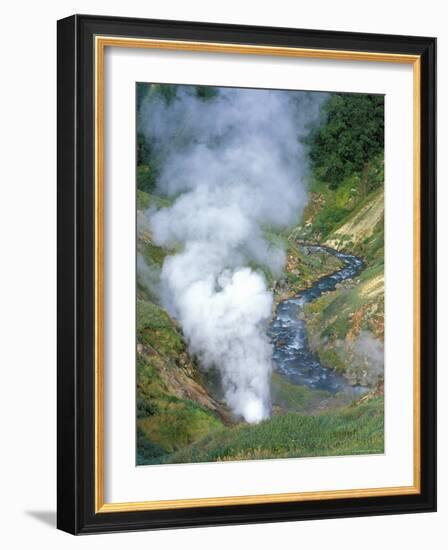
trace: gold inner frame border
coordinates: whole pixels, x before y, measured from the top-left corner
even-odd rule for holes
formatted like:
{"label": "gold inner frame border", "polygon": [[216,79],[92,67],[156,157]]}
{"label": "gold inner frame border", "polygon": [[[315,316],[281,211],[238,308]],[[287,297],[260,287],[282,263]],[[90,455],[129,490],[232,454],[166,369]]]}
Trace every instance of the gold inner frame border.
{"label": "gold inner frame border", "polygon": [[[420,291],[421,257],[420,180],[421,152],[420,135],[421,113],[421,56],[399,54],[253,45],[118,37],[114,36],[96,36],[94,44],[95,79],[95,225],[95,289],[95,339],[94,372],[95,386],[95,458],[94,462],[95,494],[95,513],[121,512],[270,503],[293,502],[416,494],[420,494],[421,466],[421,435],[420,412],[421,402],[420,375],[421,371],[420,356]],[[104,278],[104,59],[106,47],[138,48],[197,52],[294,57],[318,59],[398,63],[413,64],[413,235],[414,239],[413,262],[414,339],[413,348],[413,437],[414,481],[412,486],[404,486],[291,493],[286,493],[152,501],[109,503],[104,502]]]}

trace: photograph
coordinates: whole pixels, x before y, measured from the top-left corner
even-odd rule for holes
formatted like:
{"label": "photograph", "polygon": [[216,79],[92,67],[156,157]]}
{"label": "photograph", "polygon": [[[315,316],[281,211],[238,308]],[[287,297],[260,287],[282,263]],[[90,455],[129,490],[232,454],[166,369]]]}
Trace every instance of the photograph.
{"label": "photograph", "polygon": [[373,94],[227,87],[136,82],[136,181],[126,183],[136,187],[136,462],[137,466],[271,459],[384,454],[384,398],[387,387],[384,371],[384,129],[385,125],[384,94]]}

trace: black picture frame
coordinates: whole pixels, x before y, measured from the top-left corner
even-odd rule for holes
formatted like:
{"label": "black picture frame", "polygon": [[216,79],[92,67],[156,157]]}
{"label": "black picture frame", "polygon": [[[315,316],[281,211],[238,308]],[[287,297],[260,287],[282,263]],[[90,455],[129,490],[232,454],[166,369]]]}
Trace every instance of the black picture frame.
{"label": "black picture frame", "polygon": [[[72,534],[299,520],[436,511],[436,170],[436,42],[435,38],[262,27],[77,15],[58,21],[58,88],[57,92],[58,138],[58,272],[58,385],[57,416],[58,420],[57,527]],[[421,250],[421,308],[420,323],[421,345],[420,414],[421,436],[420,441],[421,481],[419,494],[379,496],[259,504],[95,513],[95,460],[94,297],[95,227],[94,61],[93,46],[96,35],[284,47],[414,55],[419,56],[421,64],[421,164],[420,184]]]}

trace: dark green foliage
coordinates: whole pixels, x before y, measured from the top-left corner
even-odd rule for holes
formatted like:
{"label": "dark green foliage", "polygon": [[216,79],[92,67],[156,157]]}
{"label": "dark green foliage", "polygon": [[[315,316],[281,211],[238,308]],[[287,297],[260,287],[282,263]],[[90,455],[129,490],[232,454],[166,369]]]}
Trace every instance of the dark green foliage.
{"label": "dark green foliage", "polygon": [[141,112],[145,102],[157,97],[161,98],[168,104],[175,98],[177,91],[177,86],[168,84],[156,84],[138,83],[136,96],[137,108],[137,115],[139,122],[137,132],[137,188],[142,191],[151,192],[154,190],[158,173],[158,164],[156,156],[151,143],[147,138],[141,126]]}
{"label": "dark green foliage", "polygon": [[156,90],[165,101],[168,104],[172,102],[176,95],[178,86],[177,85],[165,84],[160,84],[156,85],[153,85]]}
{"label": "dark green foliage", "polygon": [[382,147],[380,154],[368,160],[362,172],[361,181],[360,185],[363,197],[368,196],[373,191],[378,189],[384,185],[384,151]]}
{"label": "dark green foliage", "polygon": [[324,108],[326,113],[326,123],[313,132],[310,139],[310,155],[315,173],[318,178],[328,183],[331,188],[335,188],[342,182],[344,178],[355,173],[361,173],[365,166],[372,157],[382,152],[384,147],[384,97],[379,95],[353,94],[333,93]]}
{"label": "dark green foliage", "polygon": [[139,111],[144,100],[148,94],[151,87],[151,84],[145,83],[137,83],[136,86],[136,105],[137,113]]}
{"label": "dark green foliage", "polygon": [[137,428],[137,464],[142,465],[149,463],[158,463],[165,453],[165,450],[158,445],[152,442],[148,439],[140,428]]}
{"label": "dark green foliage", "polygon": [[[144,131],[139,127],[137,134],[137,188],[143,191],[150,193],[154,191],[158,174],[159,161],[152,145],[145,135]],[[136,95],[137,107],[137,114],[140,115],[142,107],[145,101],[150,101],[157,98],[162,98],[164,102],[168,105],[175,100],[179,86],[170,84],[156,84],[138,83]],[[217,88],[209,86],[186,86],[199,98],[205,101],[212,99],[217,96],[219,92]]]}
{"label": "dark green foliage", "polygon": [[208,100],[213,98],[217,96],[219,92],[216,88],[209,86],[196,86],[195,88],[196,96],[204,100]]}
{"label": "dark green foliage", "polygon": [[139,166],[145,162],[145,160],[149,155],[149,148],[147,144],[146,140],[143,134],[139,132],[137,134],[137,166]]}
{"label": "dark green foliage", "polygon": [[150,416],[157,413],[157,410],[152,402],[146,398],[147,396],[140,393],[137,395],[136,406],[137,414],[137,418],[144,418]]}
{"label": "dark green foliage", "polygon": [[156,185],[157,171],[153,166],[146,164],[140,164],[137,168],[137,186],[138,190],[143,191],[147,193],[152,193],[154,190]]}

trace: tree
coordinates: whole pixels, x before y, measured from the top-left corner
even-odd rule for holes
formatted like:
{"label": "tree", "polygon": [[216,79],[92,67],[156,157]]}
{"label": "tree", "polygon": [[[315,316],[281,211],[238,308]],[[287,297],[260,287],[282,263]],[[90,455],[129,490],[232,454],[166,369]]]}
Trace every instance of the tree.
{"label": "tree", "polygon": [[328,182],[330,188],[337,188],[344,178],[354,173],[361,174],[367,162],[376,155],[384,150],[384,99],[382,95],[350,94],[338,93],[332,94],[324,107],[326,118],[326,122],[312,133],[310,139],[310,156],[316,175],[322,180]]}

